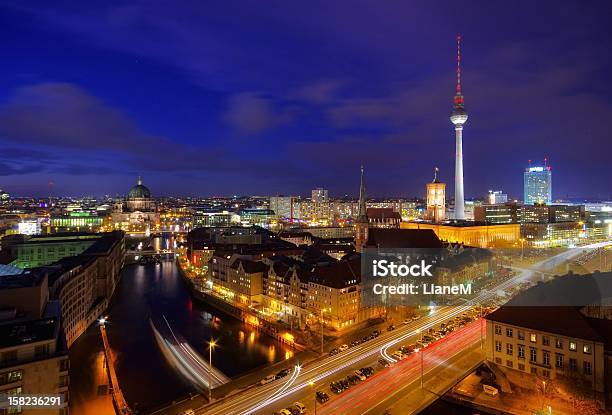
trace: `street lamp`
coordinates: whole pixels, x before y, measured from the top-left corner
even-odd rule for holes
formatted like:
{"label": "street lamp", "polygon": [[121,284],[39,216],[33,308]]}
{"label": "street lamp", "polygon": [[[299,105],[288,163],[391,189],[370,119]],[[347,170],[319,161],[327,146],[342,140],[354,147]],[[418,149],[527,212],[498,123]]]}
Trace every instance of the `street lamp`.
{"label": "street lamp", "polygon": [[309,381],[309,386],[313,389],[314,393],[314,415],[316,415],[317,407],[317,397],[316,393],[315,384],[313,380]]}
{"label": "street lamp", "polygon": [[212,351],[216,345],[216,343],[212,337],[209,343],[209,386],[208,401],[211,402],[212,398]]}

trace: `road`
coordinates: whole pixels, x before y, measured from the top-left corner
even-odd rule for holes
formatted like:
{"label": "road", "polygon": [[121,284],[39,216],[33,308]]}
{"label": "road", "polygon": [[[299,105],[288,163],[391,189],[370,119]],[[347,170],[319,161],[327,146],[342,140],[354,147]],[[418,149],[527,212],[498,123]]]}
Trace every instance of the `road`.
{"label": "road", "polygon": [[[533,269],[545,269],[580,254],[582,250],[578,249],[564,252],[534,264],[532,269],[522,269],[520,273],[489,289],[463,305],[442,307],[435,313],[390,332],[386,332],[377,338],[368,341],[334,356],[323,357],[302,368],[297,368],[291,376],[275,381],[263,386],[255,386],[222,400],[197,409],[195,413],[208,415],[245,414],[268,414],[280,407],[288,406],[301,397],[310,396],[314,385],[320,385],[342,377],[340,375],[349,370],[370,364],[382,356],[387,359],[392,359],[387,351],[394,346],[400,345],[424,331],[463,313],[475,305],[485,303],[495,298],[498,292],[511,288],[522,282],[532,279],[537,274]],[[404,369],[403,384],[411,381],[410,370],[414,370],[410,364],[402,362],[396,366]],[[395,384],[392,374],[396,367],[381,372],[380,378],[390,384]],[[580,249],[591,249],[612,244],[612,242],[604,242],[583,247]],[[376,404],[375,400],[369,404]]]}

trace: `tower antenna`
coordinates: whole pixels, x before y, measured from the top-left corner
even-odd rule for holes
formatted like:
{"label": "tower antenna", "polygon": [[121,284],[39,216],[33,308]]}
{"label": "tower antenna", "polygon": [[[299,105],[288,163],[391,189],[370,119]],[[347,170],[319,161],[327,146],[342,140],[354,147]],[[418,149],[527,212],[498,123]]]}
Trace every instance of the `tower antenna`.
{"label": "tower antenna", "polygon": [[461,36],[459,33],[457,36],[457,75],[456,94],[454,100],[455,107],[458,107],[462,108],[464,105],[464,100],[461,89]]}

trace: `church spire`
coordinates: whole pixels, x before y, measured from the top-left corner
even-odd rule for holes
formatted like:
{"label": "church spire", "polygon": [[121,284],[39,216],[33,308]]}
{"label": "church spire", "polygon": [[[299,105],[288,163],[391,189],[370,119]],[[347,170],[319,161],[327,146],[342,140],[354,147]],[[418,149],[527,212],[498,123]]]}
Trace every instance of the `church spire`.
{"label": "church spire", "polygon": [[368,221],[367,217],[366,196],[364,178],[364,169],[363,164],[361,167],[360,186],[359,202],[358,209],[358,215],[357,222],[363,223],[367,223]]}
{"label": "church spire", "polygon": [[142,180],[140,175],[138,175],[137,180],[137,185],[142,185]]}

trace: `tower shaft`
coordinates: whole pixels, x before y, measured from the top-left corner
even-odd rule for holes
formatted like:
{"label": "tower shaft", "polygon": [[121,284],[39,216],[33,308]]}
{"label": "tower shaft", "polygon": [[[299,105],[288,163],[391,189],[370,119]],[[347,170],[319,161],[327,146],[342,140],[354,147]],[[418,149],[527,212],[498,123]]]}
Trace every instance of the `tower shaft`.
{"label": "tower shaft", "polygon": [[463,163],[462,140],[462,134],[463,126],[459,124],[455,125],[456,139],[456,147],[455,170],[455,219],[465,219],[464,195],[463,178]]}

